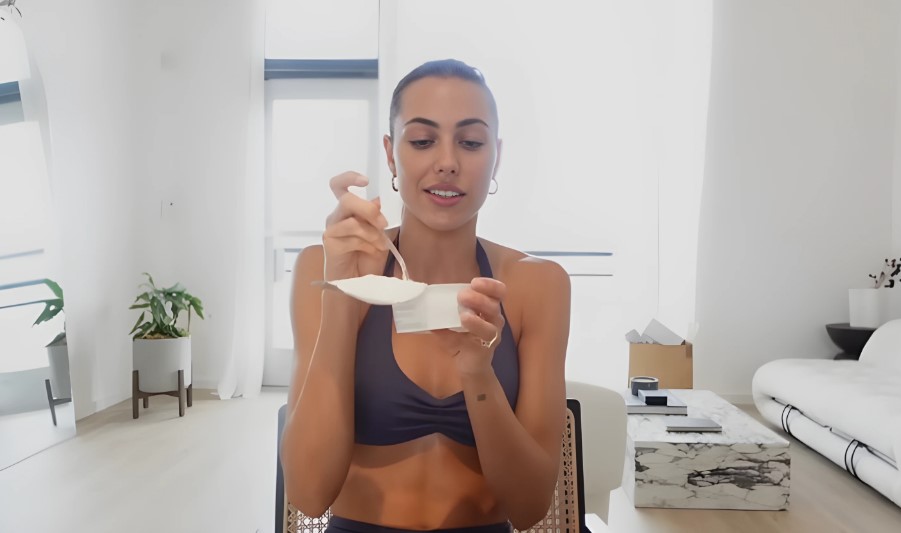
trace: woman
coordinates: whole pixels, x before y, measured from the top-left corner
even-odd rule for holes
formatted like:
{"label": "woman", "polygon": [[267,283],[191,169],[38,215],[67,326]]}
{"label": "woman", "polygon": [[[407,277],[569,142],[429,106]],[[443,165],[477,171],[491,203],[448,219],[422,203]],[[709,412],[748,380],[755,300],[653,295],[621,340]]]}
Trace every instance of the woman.
{"label": "woman", "polygon": [[[331,507],[330,531],[452,530],[462,528],[471,533],[525,530],[541,520],[549,509],[558,474],[565,409],[564,361],[569,327],[570,289],[568,276],[560,266],[476,237],[477,214],[488,195],[497,190],[496,174],[501,146],[495,100],[479,71],[456,60],[426,62],[400,81],[392,99],[389,132],[383,142],[395,189],[404,203],[400,228],[387,229],[378,199],[367,201],[347,192],[349,186],[366,186],[367,178],[352,171],[336,176],[329,182],[339,204],[328,218],[322,246],[305,248],[296,262],[291,314],[298,359],[288,402],[289,408],[281,449],[288,499],[306,515],[319,516]],[[465,333],[396,334],[389,306],[369,306],[335,291],[323,291],[312,282],[376,274],[400,277],[399,267],[387,250],[388,238],[396,243],[413,280],[428,283],[471,283],[458,296]]]}

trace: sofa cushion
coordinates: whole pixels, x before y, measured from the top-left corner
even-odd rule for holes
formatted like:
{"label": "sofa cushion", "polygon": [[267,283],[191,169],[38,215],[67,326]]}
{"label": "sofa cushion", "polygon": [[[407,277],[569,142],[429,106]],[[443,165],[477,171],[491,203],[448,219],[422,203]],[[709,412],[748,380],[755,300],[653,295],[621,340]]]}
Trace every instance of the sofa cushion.
{"label": "sofa cushion", "polygon": [[884,366],[851,360],[783,359],[765,364],[755,373],[752,384],[753,395],[774,398],[780,402],[794,406],[814,421],[860,441],[886,456],[897,465],[901,456],[901,372],[888,371]]}
{"label": "sofa cushion", "polygon": [[860,360],[869,364],[882,366],[891,369],[897,373],[901,373],[901,318],[885,323],[874,332],[865,345],[860,355]]}

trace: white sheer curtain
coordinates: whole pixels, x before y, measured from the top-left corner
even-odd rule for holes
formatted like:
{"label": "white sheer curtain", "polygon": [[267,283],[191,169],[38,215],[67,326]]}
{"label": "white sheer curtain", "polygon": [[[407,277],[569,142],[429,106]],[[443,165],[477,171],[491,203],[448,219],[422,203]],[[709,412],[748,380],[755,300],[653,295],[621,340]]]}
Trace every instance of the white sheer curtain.
{"label": "white sheer curtain", "polygon": [[233,331],[230,349],[217,388],[220,399],[258,395],[262,386],[265,341],[264,228],[264,97],[263,93],[265,8],[263,0],[255,0],[247,4],[248,15],[250,56],[249,73],[250,84],[247,105],[246,154],[245,171],[239,185],[236,232],[237,250],[235,266]]}

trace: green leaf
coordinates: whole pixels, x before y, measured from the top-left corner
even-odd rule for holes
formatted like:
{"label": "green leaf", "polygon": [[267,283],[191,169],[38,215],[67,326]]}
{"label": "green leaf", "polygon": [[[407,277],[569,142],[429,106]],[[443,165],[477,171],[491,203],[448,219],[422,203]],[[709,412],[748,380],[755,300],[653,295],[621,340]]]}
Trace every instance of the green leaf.
{"label": "green leaf", "polygon": [[164,292],[169,293],[185,293],[185,288],[179,283],[177,283],[171,287],[164,289]]}
{"label": "green leaf", "polygon": [[148,333],[152,331],[152,324],[149,322],[145,322],[147,323],[142,324],[135,337],[135,338],[139,338],[144,337],[148,335]]}
{"label": "green leaf", "polygon": [[47,285],[56,297],[62,300],[64,298],[63,291],[59,285],[59,284],[52,280],[45,278],[42,282]]}
{"label": "green leaf", "polygon": [[166,335],[172,338],[176,338],[180,337],[178,329],[172,324],[169,324],[164,331]]}
{"label": "green leaf", "polygon": [[165,322],[167,318],[167,314],[164,306],[160,299],[156,296],[152,296],[150,302],[150,306],[154,321],[161,324]]}
{"label": "green leaf", "polygon": [[165,297],[166,301],[170,303],[172,311],[177,314],[179,312],[186,310],[187,308],[186,304],[183,298],[174,297],[170,294],[166,294]]}
{"label": "green leaf", "polygon": [[199,299],[195,297],[191,297],[189,301],[190,301],[191,305],[195,312],[201,319],[205,319],[203,312],[203,307]]}
{"label": "green leaf", "polygon": [[45,307],[33,324],[34,326],[52,319],[56,317],[63,309],[63,301],[60,299],[54,299],[50,300],[44,300],[40,303],[45,303]]}
{"label": "green leaf", "polygon": [[[149,309],[150,314],[145,323],[146,329],[137,329],[138,333],[145,337],[154,336],[171,337],[175,338],[189,335],[191,316],[191,310],[195,311],[200,318],[204,318],[202,304],[200,300],[187,292],[186,288],[178,282],[167,288],[158,288],[150,274],[145,272],[147,279],[149,283],[142,283],[140,287],[146,287],[146,291],[136,297],[135,301],[129,309]],[[188,315],[188,328],[180,328],[178,324],[179,318],[186,311]]]}
{"label": "green leaf", "polygon": [[143,321],[145,314],[143,311],[140,316],[136,322],[134,326],[130,332],[131,333],[135,332],[139,327]]}

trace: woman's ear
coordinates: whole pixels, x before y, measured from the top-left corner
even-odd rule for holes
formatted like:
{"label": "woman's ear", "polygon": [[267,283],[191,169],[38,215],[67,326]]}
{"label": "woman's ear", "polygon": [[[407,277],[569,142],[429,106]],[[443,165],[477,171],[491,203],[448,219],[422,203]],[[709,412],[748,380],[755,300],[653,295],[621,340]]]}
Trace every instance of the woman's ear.
{"label": "woman's ear", "polygon": [[395,160],[393,152],[393,141],[390,135],[386,134],[383,138],[383,144],[386,155],[388,166],[393,176],[397,175]]}
{"label": "woman's ear", "polygon": [[495,179],[498,169],[500,165],[502,149],[503,142],[502,139],[498,139],[497,142],[496,157],[494,167],[492,174],[492,179]]}

